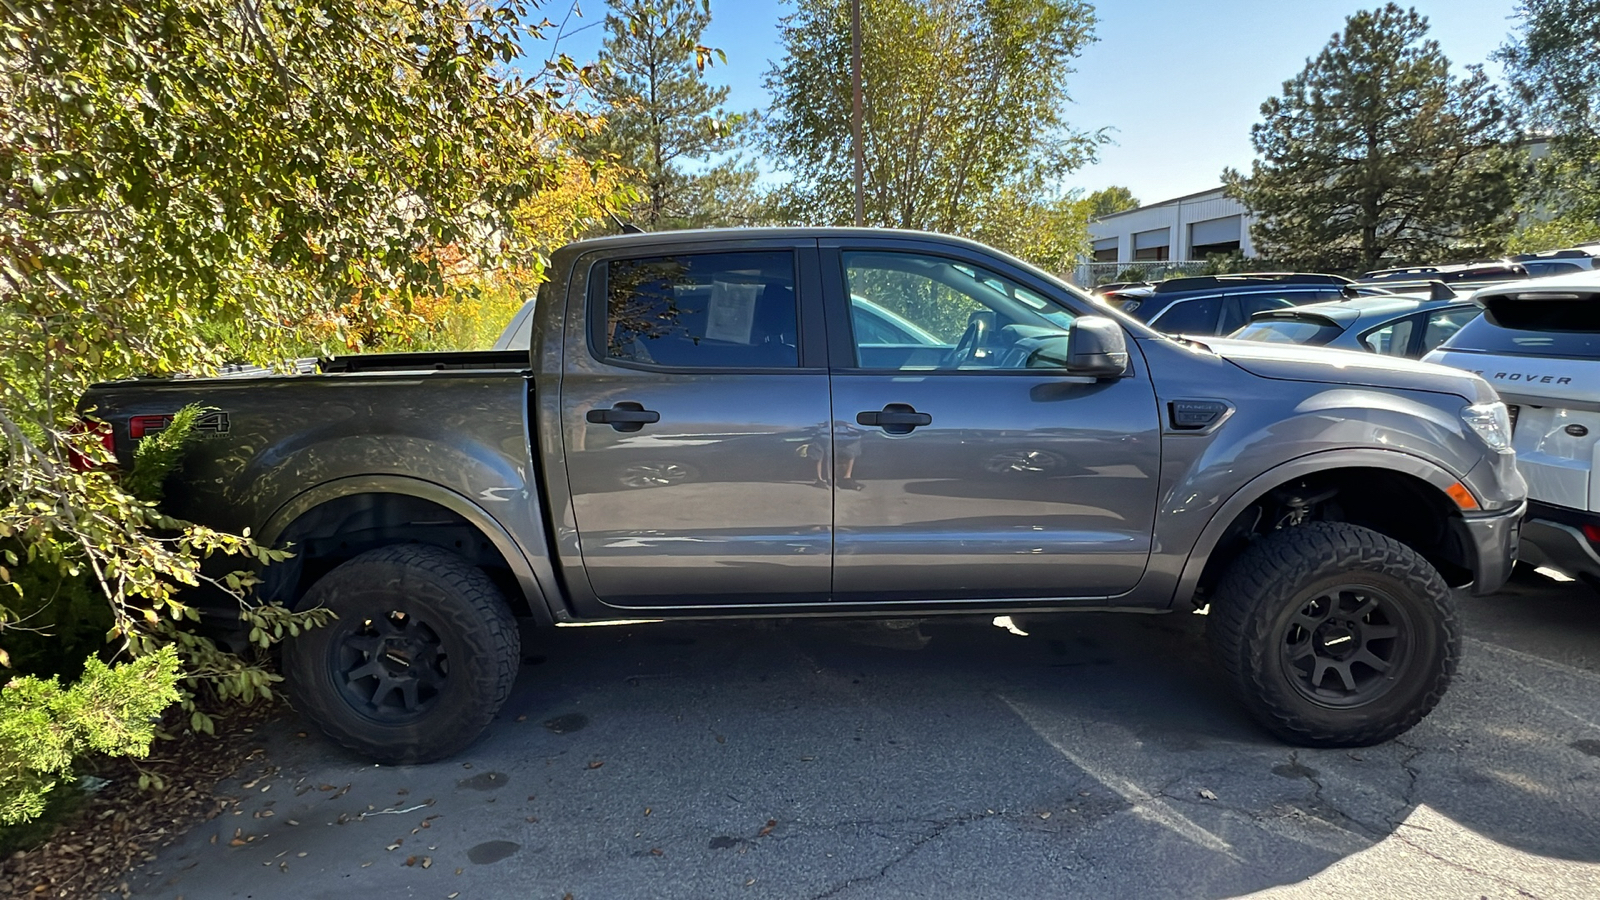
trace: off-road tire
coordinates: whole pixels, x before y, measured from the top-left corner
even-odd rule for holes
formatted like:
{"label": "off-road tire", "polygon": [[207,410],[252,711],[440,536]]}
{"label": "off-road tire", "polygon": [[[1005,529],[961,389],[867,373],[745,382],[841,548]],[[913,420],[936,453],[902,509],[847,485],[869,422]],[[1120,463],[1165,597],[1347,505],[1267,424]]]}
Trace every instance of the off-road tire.
{"label": "off-road tire", "polygon": [[[287,641],[282,655],[286,687],[295,707],[332,740],[373,760],[388,763],[420,763],[446,758],[472,744],[502,706],[515,679],[520,653],[518,627],[502,593],[485,574],[454,553],[428,545],[402,544],[372,550],[348,560],[316,582],[297,606],[301,608],[326,607],[339,619]],[[377,705],[362,705],[370,684]],[[363,677],[351,678],[363,670],[374,670]]]}
{"label": "off-road tire", "polygon": [[[1450,591],[1437,570],[1413,549],[1373,530],[1344,523],[1313,522],[1269,534],[1253,543],[1231,565],[1216,589],[1208,619],[1208,639],[1236,694],[1260,724],[1286,741],[1307,746],[1363,746],[1383,742],[1405,732],[1428,714],[1441,699],[1454,674],[1460,654],[1459,630]],[[1336,660],[1327,654],[1350,651],[1349,646],[1329,647],[1330,642],[1357,646],[1374,660],[1387,653],[1391,671],[1383,671],[1358,659]],[[1352,674],[1364,678],[1367,694],[1345,689]],[[1354,615],[1376,598],[1382,598],[1364,617]],[[1330,607],[1352,614],[1341,619],[1326,610]],[[1393,628],[1398,633],[1391,639],[1375,638]],[[1348,694],[1330,699],[1311,694]]]}

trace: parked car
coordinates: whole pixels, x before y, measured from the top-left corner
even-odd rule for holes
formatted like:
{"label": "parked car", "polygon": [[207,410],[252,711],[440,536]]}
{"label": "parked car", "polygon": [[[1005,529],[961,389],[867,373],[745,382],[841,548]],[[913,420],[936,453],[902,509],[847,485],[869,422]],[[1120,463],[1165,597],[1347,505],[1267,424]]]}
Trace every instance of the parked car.
{"label": "parked car", "polygon": [[1585,250],[1573,248],[1535,253],[1518,254],[1512,257],[1512,261],[1519,263],[1526,269],[1530,277],[1588,271],[1595,268],[1596,257]]}
{"label": "parked car", "polygon": [[1111,282],[1094,286],[1090,291],[1091,295],[1103,296],[1121,291],[1137,288],[1149,288],[1154,286],[1153,282],[1139,281],[1129,281],[1125,282]]}
{"label": "parked car", "polygon": [[1433,299],[1377,294],[1256,313],[1245,327],[1229,336],[1234,339],[1272,343],[1300,344],[1364,351],[1418,360],[1482,312],[1480,308],[1465,297],[1458,296],[1442,285]]}
{"label": "parked car", "polygon": [[[557,640],[553,625],[645,619],[846,616],[890,618],[1109,609],[1148,612],[1209,608],[1209,639],[1234,691],[1265,728],[1291,743],[1364,745],[1397,736],[1430,712],[1452,677],[1460,648],[1450,587],[1495,591],[1507,577],[1526,490],[1504,445],[1505,410],[1482,377],[1410,361],[1234,341],[1223,351],[1169,339],[1031,266],[967,240],[913,232],[791,228],[637,234],[577,242],[554,253],[529,324],[528,350],[350,356],[321,361],[315,374],[116,382],[90,388],[81,408],[108,424],[113,453],[129,464],[140,440],[189,403],[212,410],[167,496],[171,514],[295,549],[293,557],[262,569],[261,598],[334,610],[337,621],[286,641],[282,668],[297,709],[332,739],[381,761],[437,760],[467,746],[496,714],[520,666],[518,617]],[[912,325],[910,344],[872,343],[858,311],[875,307]],[[220,623],[238,623],[231,600],[193,596]]]}
{"label": "parked car", "polygon": [[1600,587],[1600,272],[1590,271],[1514,283],[1479,291],[1473,300],[1486,311],[1427,356],[1428,360],[1474,372],[1490,382],[1507,404],[1518,464],[1530,487],[1529,513],[1523,525],[1520,558],[1535,565],[1549,566]]}
{"label": "parked car", "polygon": [[1488,262],[1395,268],[1370,271],[1356,279],[1356,284],[1377,285],[1392,291],[1427,289],[1429,283],[1436,281],[1450,285],[1463,284],[1480,286],[1530,277],[1528,271],[1521,263],[1508,261]]}
{"label": "parked car", "polygon": [[1339,298],[1350,280],[1338,276],[1308,273],[1252,273],[1248,274],[1175,278],[1158,283],[1150,288],[1118,292],[1112,303],[1114,307],[1164,333],[1199,335],[1229,334],[1246,324],[1256,312]]}

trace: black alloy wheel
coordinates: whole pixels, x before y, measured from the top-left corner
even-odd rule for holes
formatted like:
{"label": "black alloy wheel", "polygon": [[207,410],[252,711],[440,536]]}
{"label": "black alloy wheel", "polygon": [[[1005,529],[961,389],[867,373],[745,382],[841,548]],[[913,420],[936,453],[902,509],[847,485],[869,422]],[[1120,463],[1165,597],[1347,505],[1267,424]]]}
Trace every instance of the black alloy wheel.
{"label": "black alloy wheel", "polygon": [[1333,707],[1353,707],[1367,704],[1396,686],[1389,673],[1404,670],[1413,628],[1404,608],[1387,594],[1368,585],[1342,584],[1319,590],[1287,621],[1280,647],[1284,669],[1293,676],[1293,685],[1310,701]]}

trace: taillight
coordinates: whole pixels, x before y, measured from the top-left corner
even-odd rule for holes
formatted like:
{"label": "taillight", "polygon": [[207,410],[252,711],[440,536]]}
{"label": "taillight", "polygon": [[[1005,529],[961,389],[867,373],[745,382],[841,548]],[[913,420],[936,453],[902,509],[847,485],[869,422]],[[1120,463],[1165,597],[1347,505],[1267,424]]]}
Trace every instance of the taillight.
{"label": "taillight", "polygon": [[[109,423],[81,421],[70,430],[73,435],[93,435],[111,458],[115,458],[115,439],[113,430]],[[86,471],[96,467],[98,464],[69,445],[68,452],[69,465],[76,471]]]}
{"label": "taillight", "polygon": [[1600,547],[1600,524],[1588,523],[1582,526],[1582,532],[1588,541]]}

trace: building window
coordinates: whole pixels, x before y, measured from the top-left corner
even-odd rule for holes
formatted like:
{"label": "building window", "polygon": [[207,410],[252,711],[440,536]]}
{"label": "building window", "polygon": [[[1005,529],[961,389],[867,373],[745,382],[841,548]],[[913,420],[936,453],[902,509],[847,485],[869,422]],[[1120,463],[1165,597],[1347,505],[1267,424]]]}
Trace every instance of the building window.
{"label": "building window", "polygon": [[1133,260],[1138,261],[1162,261],[1170,259],[1170,231],[1167,227],[1139,233],[1133,235]]}
{"label": "building window", "polygon": [[1235,253],[1241,249],[1242,221],[1240,216],[1238,215],[1192,223],[1190,227],[1190,259],[1203,260],[1212,255]]}

